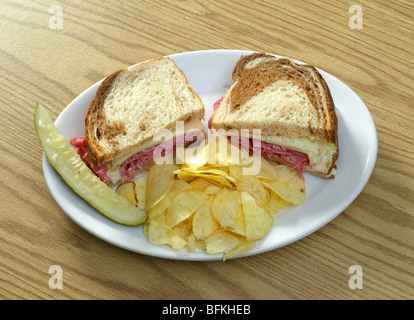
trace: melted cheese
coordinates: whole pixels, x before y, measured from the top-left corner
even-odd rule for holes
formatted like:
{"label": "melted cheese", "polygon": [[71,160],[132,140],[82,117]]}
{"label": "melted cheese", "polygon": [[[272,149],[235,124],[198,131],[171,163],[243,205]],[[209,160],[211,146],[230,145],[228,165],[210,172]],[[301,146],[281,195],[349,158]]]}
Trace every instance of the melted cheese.
{"label": "melted cheese", "polygon": [[[112,175],[110,172],[114,171],[116,167],[118,167],[126,160],[137,153],[153,146],[161,143],[162,141],[153,139],[143,144],[142,144],[129,153],[121,157],[119,157],[105,164],[108,169],[108,174]],[[195,131],[204,130],[204,125],[199,119],[195,119],[184,123],[184,132],[177,133],[181,135],[191,132]],[[176,138],[177,134],[176,130],[172,130],[172,138]],[[111,173],[116,174],[117,173]]]}
{"label": "melted cheese", "polygon": [[[331,158],[335,151],[335,147],[333,144],[305,137],[296,138],[284,136],[267,136],[263,135],[259,138],[263,141],[268,143],[277,145],[288,148],[307,154],[311,165],[318,164],[325,161],[330,158]],[[249,133],[249,138],[253,138],[253,134]]]}

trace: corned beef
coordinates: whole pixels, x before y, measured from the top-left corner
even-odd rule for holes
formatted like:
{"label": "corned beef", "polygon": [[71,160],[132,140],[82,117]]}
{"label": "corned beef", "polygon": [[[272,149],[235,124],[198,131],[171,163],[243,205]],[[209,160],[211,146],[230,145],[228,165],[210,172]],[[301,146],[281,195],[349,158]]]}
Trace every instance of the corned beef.
{"label": "corned beef", "polygon": [[[160,156],[166,156],[166,151],[175,153],[177,145],[177,141],[184,141],[184,147],[190,144],[195,140],[187,141],[186,139],[186,135],[184,135],[184,139],[180,139],[182,136],[169,141],[163,142],[159,145],[155,145],[137,153],[126,160],[122,163],[119,169],[120,171],[121,181],[125,182],[134,179],[134,173],[150,164],[153,160],[154,151],[157,146],[161,146],[163,149]],[[107,167],[103,164],[97,167],[93,165],[89,158],[86,146],[86,140],[84,136],[72,138],[70,141],[71,145],[75,147],[77,152],[86,162],[94,173],[100,177],[103,182],[108,183],[113,182],[107,171]],[[197,132],[189,135],[194,139],[203,133]]]}
{"label": "corned beef", "polygon": [[305,171],[310,168],[309,157],[305,154],[295,150],[277,145],[268,143],[263,141],[259,141],[244,137],[236,136],[231,136],[233,137],[228,137],[231,143],[239,147],[253,151],[253,145],[261,145],[261,155],[266,159],[279,162],[287,165],[293,168],[298,170],[302,176]]}

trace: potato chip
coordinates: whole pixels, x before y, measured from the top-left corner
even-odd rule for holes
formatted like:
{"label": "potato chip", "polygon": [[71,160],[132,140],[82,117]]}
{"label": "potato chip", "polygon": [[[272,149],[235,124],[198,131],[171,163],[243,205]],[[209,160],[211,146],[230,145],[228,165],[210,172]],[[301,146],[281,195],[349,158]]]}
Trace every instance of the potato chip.
{"label": "potato chip", "polygon": [[143,227],[143,232],[146,238],[148,239],[149,237],[149,230],[148,232],[150,224],[148,220],[147,218],[147,220]]}
{"label": "potato chip", "polygon": [[228,189],[222,188],[222,190],[218,192],[216,196],[213,201],[211,209],[212,215],[214,219],[218,221],[218,212],[220,205],[222,199],[226,197],[225,196],[229,194],[230,192]]}
{"label": "potato chip", "polygon": [[208,164],[215,164],[228,165],[231,161],[231,154],[227,151],[230,150],[229,143],[226,137],[219,134],[215,133],[208,136]]}
{"label": "potato chip", "polygon": [[194,147],[189,147],[185,149],[185,158],[184,163],[190,168],[196,169],[205,165],[208,161],[208,144],[204,143]]}
{"label": "potato chip", "polygon": [[178,179],[186,182],[190,182],[197,178],[197,175],[192,174],[185,171],[177,170],[173,173],[177,175]]}
{"label": "potato chip", "polygon": [[203,178],[197,177],[199,178],[197,178],[189,183],[190,187],[194,189],[199,190],[203,192],[209,187],[211,186],[215,186],[217,185]]}
{"label": "potato chip", "polygon": [[169,197],[172,198],[176,196],[178,194],[184,191],[187,191],[192,189],[190,185],[186,182],[181,180],[174,180],[174,182],[168,194]]}
{"label": "potato chip", "polygon": [[206,252],[209,254],[224,253],[235,248],[239,245],[239,239],[235,236],[230,233],[225,231],[220,231],[222,232],[215,233],[210,235],[205,241],[206,248]]}
{"label": "potato chip", "polygon": [[[212,165],[207,165],[199,168],[198,170],[200,171],[205,170],[220,170],[217,172],[219,175],[223,175],[228,176],[230,172],[228,166],[218,165],[210,164]],[[213,171],[212,173],[214,173]]]}
{"label": "potato chip", "polygon": [[138,204],[138,208],[145,210],[146,196],[146,191],[148,176],[148,171],[147,171],[134,180],[136,197]]}
{"label": "potato chip", "polygon": [[265,180],[273,180],[277,179],[278,175],[278,173],[276,167],[266,160],[265,158],[261,157],[261,165],[259,173],[256,176],[257,178]]}
{"label": "potato chip", "polygon": [[199,240],[196,238],[194,233],[191,233],[187,240],[187,245],[189,253],[190,252],[195,252],[198,248],[202,248],[206,245],[205,244],[204,240]]}
{"label": "potato chip", "polygon": [[215,185],[212,186],[210,186],[205,189],[204,192],[205,195],[215,195],[221,191],[222,189],[223,188]]}
{"label": "potato chip", "polygon": [[233,257],[241,255],[246,253],[253,249],[255,247],[256,243],[255,241],[248,241],[244,238],[243,237],[239,237],[239,245],[233,249],[230,250],[225,252],[223,256],[223,261],[233,258]]}
{"label": "potato chip", "polygon": [[177,234],[178,235],[187,242],[187,240],[192,233],[192,222],[191,215],[189,218],[181,222],[172,228]]}
{"label": "potato chip", "polygon": [[174,182],[174,171],[180,168],[179,166],[172,164],[163,164],[159,165],[155,164],[150,169],[148,175],[147,185],[146,200],[146,210],[147,212],[160,201],[164,198],[171,188]]}
{"label": "potato chip", "polygon": [[184,239],[181,238],[175,231],[171,230],[168,233],[168,237],[169,239],[168,244],[174,249],[179,250],[185,247],[187,243]]}
{"label": "potato chip", "polygon": [[134,182],[132,181],[128,181],[130,182],[123,183],[119,185],[116,189],[116,193],[124,197],[135,206],[138,206],[138,202],[135,189],[136,186]]}
{"label": "potato chip", "polygon": [[223,198],[220,203],[217,214],[217,219],[219,223],[223,228],[233,232],[241,235],[245,235],[245,220],[241,201],[240,192],[236,191],[230,191],[230,193]]}
{"label": "potato chip", "polygon": [[217,184],[221,186],[226,186],[224,187],[232,188],[233,186],[226,177],[222,176],[207,174],[200,174],[199,176],[209,180],[210,181]]}
{"label": "potato chip", "polygon": [[181,170],[176,170],[175,173],[179,179],[186,181],[191,181],[197,177],[200,177],[208,180],[214,183],[221,185],[223,185],[230,188],[233,186],[232,185],[227,178],[221,175],[217,175],[208,173],[190,172],[185,169]]}
{"label": "potato chip", "polygon": [[192,229],[196,238],[199,240],[203,240],[207,238],[211,234],[216,231],[221,227],[213,217],[211,211],[212,204],[213,200],[207,200],[200,206],[194,215],[192,226]]}
{"label": "potato chip", "polygon": [[239,182],[237,184],[237,190],[241,191],[245,191],[248,192],[255,197],[257,204],[261,207],[265,209],[267,209],[270,198],[269,192],[266,189],[263,185],[255,176],[247,175],[248,176],[243,176]]}
{"label": "potato chip", "polygon": [[172,203],[168,208],[166,212],[166,225],[173,227],[182,221],[186,219],[192,215],[207,199],[197,192],[193,191],[185,191],[180,193],[172,199]]}
{"label": "potato chip", "polygon": [[149,224],[148,231],[148,238],[151,243],[155,245],[164,245],[166,244],[178,250],[183,248],[186,244],[186,241],[179,236],[171,227],[164,224],[157,219],[153,219]]}
{"label": "potato chip", "polygon": [[137,203],[138,201],[137,207],[142,210],[145,210],[145,206],[146,202],[145,198],[146,196],[146,188],[141,185],[137,185],[135,191],[136,191],[136,195]]}
{"label": "potato chip", "polygon": [[298,171],[290,168],[284,165],[278,165],[274,167],[276,167],[278,175],[277,180],[270,180],[262,181],[263,185],[273,191],[285,200],[295,205],[299,205],[304,202],[305,198],[306,192],[305,184]]}
{"label": "potato chip", "polygon": [[[241,151],[225,138],[214,144],[205,146],[200,153],[193,153],[194,157],[184,158],[181,166],[167,165],[155,166],[145,175],[135,180],[135,195],[138,207],[146,202],[148,218],[143,231],[150,242],[156,245],[168,245],[177,250],[187,247],[188,252],[194,252],[201,247],[209,254],[222,253],[225,260],[244,254],[253,249],[257,241],[263,239],[269,232],[273,225],[273,215],[290,203],[299,204],[303,202],[305,197],[305,185],[298,172],[284,165],[275,165],[262,158],[260,170],[257,175],[249,175],[243,170],[250,159],[248,153],[236,152],[236,156],[232,158],[232,150]],[[120,191],[133,201],[133,184],[121,187]],[[217,163],[206,163],[211,156]],[[188,150],[182,149],[181,155]],[[146,189],[146,198],[142,199]]]}
{"label": "potato chip", "polygon": [[213,166],[243,165],[244,165],[249,157],[249,152],[239,148],[239,147],[234,145],[228,140],[226,135],[214,133],[209,135],[208,139],[209,145],[208,151],[209,159],[208,163]]}
{"label": "potato chip", "polygon": [[286,206],[290,204],[289,203],[274,192],[271,189],[270,191],[270,200],[269,202],[267,211],[271,214],[274,215],[281,209]]}
{"label": "potato chip", "polygon": [[230,176],[234,178],[238,181],[243,177],[242,170],[243,172],[243,167],[241,166],[235,165],[231,165],[230,164],[229,169]]}
{"label": "potato chip", "polygon": [[224,177],[231,182],[235,183],[237,180],[229,175],[226,169],[208,168],[207,168],[203,167],[205,168],[191,169],[181,169],[184,171],[192,173],[208,174],[213,175],[222,176]]}
{"label": "potato chip", "polygon": [[137,177],[134,181],[134,182],[136,185],[136,186],[140,185],[146,188],[148,179],[149,171],[145,171]]}
{"label": "potato chip", "polygon": [[260,240],[267,235],[273,225],[273,217],[265,210],[259,206],[257,204],[254,197],[250,193],[246,192],[241,192],[241,199],[245,220],[245,233],[247,241],[253,241]]}
{"label": "potato chip", "polygon": [[171,204],[171,197],[168,195],[165,197],[159,202],[149,211],[147,212],[148,216],[148,221],[150,221],[152,219],[164,214],[165,212]]}

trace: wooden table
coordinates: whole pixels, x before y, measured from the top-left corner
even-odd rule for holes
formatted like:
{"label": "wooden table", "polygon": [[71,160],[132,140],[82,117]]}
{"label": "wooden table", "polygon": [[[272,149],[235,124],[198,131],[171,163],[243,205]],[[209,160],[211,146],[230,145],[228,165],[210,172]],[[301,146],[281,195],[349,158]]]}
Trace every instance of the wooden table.
{"label": "wooden table", "polygon": [[[11,0],[2,2],[0,45],[1,138],[0,229],[0,299],[414,299],[414,135],[413,81],[414,23],[414,5],[412,1],[358,1],[360,12],[353,1],[155,1],[81,1]],[[287,56],[312,64],[335,76],[352,88],[364,101],[375,121],[379,142],[377,163],[369,182],[354,202],[330,223],[303,239],[276,250],[245,258],[226,261],[197,262],[175,261],[142,255],[122,249],[99,239],[76,224],[60,209],[49,192],[42,173],[42,151],[34,131],[33,114],[36,102],[41,101],[54,120],[70,102],[87,88],[115,70],[158,56],[203,49],[241,49],[269,52]],[[355,265],[362,267],[363,289],[351,289],[349,282]],[[60,266],[63,276],[62,289],[50,289],[51,276],[58,274],[52,266]]]}

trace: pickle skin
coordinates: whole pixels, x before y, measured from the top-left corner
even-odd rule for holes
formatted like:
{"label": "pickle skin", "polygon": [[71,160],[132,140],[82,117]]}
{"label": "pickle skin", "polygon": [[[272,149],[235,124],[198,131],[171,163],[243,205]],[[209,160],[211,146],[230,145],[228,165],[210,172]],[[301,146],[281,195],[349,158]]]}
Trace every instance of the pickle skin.
{"label": "pickle skin", "polygon": [[43,150],[47,157],[49,162],[62,178],[72,189],[76,193],[105,216],[121,224],[134,226],[142,224],[146,221],[147,217],[146,213],[132,204],[125,198],[119,195],[111,188],[98,178],[86,165],[69,143],[64,136],[60,134],[44,107],[39,103],[37,103],[34,115],[34,122],[36,133]]}

